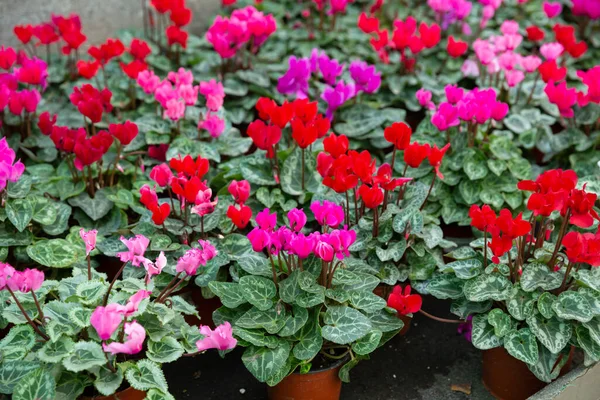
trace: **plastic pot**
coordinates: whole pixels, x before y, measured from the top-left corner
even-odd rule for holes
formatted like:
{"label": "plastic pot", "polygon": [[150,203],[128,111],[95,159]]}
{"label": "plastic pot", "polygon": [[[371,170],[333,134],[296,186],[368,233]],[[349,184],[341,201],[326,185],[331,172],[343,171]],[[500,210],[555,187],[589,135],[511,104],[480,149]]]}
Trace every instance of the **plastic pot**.
{"label": "plastic pot", "polygon": [[[504,347],[497,347],[495,348],[483,351],[483,366],[482,375],[483,383],[487,390],[496,398],[502,400],[525,400],[545,387],[547,383],[540,380],[530,371],[525,363],[513,357],[506,351]],[[559,376],[563,375],[569,371],[571,367],[573,354],[573,348],[571,348],[568,359],[561,371]]]}
{"label": "plastic pot", "polygon": [[341,392],[342,382],[338,375],[339,371],[347,359],[343,359],[325,369],[315,370],[305,374],[294,373],[285,378],[278,384],[272,387],[268,387],[268,400],[339,400]]}
{"label": "plastic pot", "polygon": [[113,395],[107,396],[88,397],[84,396],[81,398],[84,400],[142,400],[146,398],[146,393],[142,391],[137,390],[131,387],[126,389],[115,393]]}

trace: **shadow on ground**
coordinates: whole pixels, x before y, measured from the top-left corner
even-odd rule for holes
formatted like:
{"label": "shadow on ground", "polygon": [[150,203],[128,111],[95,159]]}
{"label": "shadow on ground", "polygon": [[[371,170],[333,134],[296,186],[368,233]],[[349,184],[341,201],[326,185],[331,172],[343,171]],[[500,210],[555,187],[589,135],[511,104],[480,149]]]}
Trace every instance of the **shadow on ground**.
{"label": "shadow on ground", "polygon": [[[395,338],[373,354],[371,360],[364,361],[351,371],[352,382],[343,386],[341,400],[493,400],[481,384],[481,353],[456,332],[456,325],[439,323],[417,314],[407,336]],[[245,368],[240,359],[243,349],[237,349],[222,360],[215,351],[193,358],[182,358],[176,363],[164,365],[165,374],[172,394],[178,399],[224,400],[235,399],[261,400],[266,398],[266,387],[255,380]],[[443,317],[454,318],[448,311],[448,303],[426,297],[423,308],[428,312]],[[471,385],[471,395],[450,390],[453,384],[462,385]]]}

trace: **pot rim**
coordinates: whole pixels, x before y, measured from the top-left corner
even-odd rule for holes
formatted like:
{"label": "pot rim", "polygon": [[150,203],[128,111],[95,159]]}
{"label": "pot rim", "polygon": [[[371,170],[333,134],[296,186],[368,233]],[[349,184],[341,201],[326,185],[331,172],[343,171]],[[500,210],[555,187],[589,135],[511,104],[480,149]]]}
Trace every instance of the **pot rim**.
{"label": "pot rim", "polygon": [[349,359],[349,355],[346,355],[346,356],[339,360],[338,360],[333,364],[326,368],[324,368],[312,370],[306,373],[302,374],[298,372],[294,371],[292,374],[304,375],[308,375],[320,373],[332,370],[337,368],[346,363]]}

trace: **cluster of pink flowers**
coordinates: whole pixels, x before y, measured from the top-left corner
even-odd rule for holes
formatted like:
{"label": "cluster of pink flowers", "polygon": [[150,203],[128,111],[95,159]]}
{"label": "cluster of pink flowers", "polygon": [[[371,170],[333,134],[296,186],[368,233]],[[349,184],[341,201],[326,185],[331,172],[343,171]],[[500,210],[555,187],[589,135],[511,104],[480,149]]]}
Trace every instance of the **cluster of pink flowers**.
{"label": "cluster of pink flowers", "polygon": [[[15,115],[20,116],[24,115],[29,122],[30,116],[34,115],[41,99],[40,91],[32,86],[38,86],[43,91],[47,85],[47,78],[48,74],[46,62],[38,58],[34,57],[29,58],[24,52],[17,53],[13,48],[9,47],[0,46],[0,71],[4,70],[6,72],[0,73],[0,112],[3,112],[7,107],[9,112]],[[19,84],[27,86],[27,89],[20,89]]]}
{"label": "cluster of pink flowers", "polygon": [[194,276],[200,266],[206,266],[208,262],[214,258],[218,253],[216,249],[209,241],[203,240],[198,240],[199,247],[189,249],[183,256],[179,258],[176,267],[176,271],[179,273],[184,273],[189,276]]}
{"label": "cluster of pink flowers", "polygon": [[455,85],[448,85],[445,87],[446,101],[439,104],[436,109],[435,105],[431,101],[431,93],[423,89],[417,91],[417,98],[422,106],[431,109],[435,109],[431,119],[432,124],[442,131],[458,125],[463,121],[469,124],[484,124],[492,119],[496,121],[501,121],[507,114],[509,108],[507,104],[496,99],[497,95],[495,90],[491,88],[487,89],[474,88],[473,90],[468,91]]}
{"label": "cluster of pink flowers", "polygon": [[349,248],[356,240],[356,231],[346,229],[329,229],[338,227],[344,221],[344,211],[342,207],[328,201],[321,203],[313,202],[310,208],[319,224],[323,226],[323,232],[313,232],[307,235],[302,232],[307,220],[306,214],[300,209],[292,209],[286,214],[290,225],[277,228],[277,213],[271,213],[269,209],[265,209],[256,215],[257,226],[247,235],[254,251],[259,252],[266,250],[271,255],[277,255],[280,251],[284,251],[290,256],[294,255],[300,260],[305,259],[312,254],[326,262],[331,262],[335,257],[341,260],[350,255]]}
{"label": "cluster of pink flowers", "polygon": [[15,162],[15,153],[13,149],[9,147],[5,137],[0,140],[0,193],[4,190],[8,182],[8,181],[17,182],[25,170],[24,164],[19,160]]}
{"label": "cluster of pink flowers", "polygon": [[470,30],[470,26],[464,21],[470,13],[472,8],[472,3],[467,0],[428,0],[427,3],[431,9],[436,12],[436,20],[445,31],[451,25],[455,23],[461,23],[463,32],[468,33]]}
{"label": "cluster of pink flowers", "polygon": [[289,67],[287,72],[279,78],[277,88],[279,93],[293,95],[299,98],[308,98],[309,83],[313,74],[322,79],[326,85],[320,97],[329,105],[325,116],[331,120],[336,109],[352,98],[363,92],[370,94],[375,93],[381,85],[381,73],[376,70],[375,66],[362,61],[354,61],[350,63],[348,70],[353,83],[348,83],[338,79],[342,74],[346,66],[335,59],[331,58],[323,51],[313,49],[309,58],[298,58],[292,55],[289,59]]}
{"label": "cluster of pink flowers", "polygon": [[152,94],[164,110],[163,118],[177,121],[184,117],[187,106],[196,105],[199,93],[206,97],[207,117],[199,122],[198,129],[206,129],[213,137],[217,137],[224,131],[224,121],[215,114],[222,106],[225,95],[223,85],[219,82],[212,80],[194,86],[193,72],[180,67],[177,72],[173,71],[169,72],[166,79],[162,80],[151,70],[146,70],[139,73],[136,80],[146,94]]}
{"label": "cluster of pink flowers", "polygon": [[206,38],[212,45],[217,53],[223,58],[230,58],[235,56],[239,50],[248,44],[250,52],[255,53],[268,38],[272,34],[276,31],[277,27],[275,18],[271,14],[265,15],[252,6],[247,7],[233,11],[230,17],[217,16],[206,34]]}
{"label": "cluster of pink flowers", "polygon": [[352,0],[312,0],[316,7],[318,11],[323,11],[327,10],[327,14],[330,15],[336,14],[345,13],[348,4]]}
{"label": "cluster of pink flowers", "polygon": [[11,291],[18,291],[25,293],[38,290],[42,285],[44,281],[44,273],[36,269],[26,269],[22,271],[15,270],[11,265],[0,262],[0,290],[7,288]]}

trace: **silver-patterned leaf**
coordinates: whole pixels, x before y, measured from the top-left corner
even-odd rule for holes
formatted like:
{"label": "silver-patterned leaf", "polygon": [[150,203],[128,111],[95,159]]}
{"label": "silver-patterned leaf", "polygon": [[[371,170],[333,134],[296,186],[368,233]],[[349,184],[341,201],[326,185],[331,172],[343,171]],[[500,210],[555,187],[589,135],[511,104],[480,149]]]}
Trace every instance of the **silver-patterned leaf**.
{"label": "silver-patterned leaf", "polygon": [[539,356],[536,338],[529,328],[523,328],[519,330],[511,332],[504,337],[504,346],[510,355],[528,364],[536,364]]}
{"label": "silver-patterned leaf", "polygon": [[552,306],[553,310],[559,318],[575,320],[582,322],[588,322],[592,319],[593,315],[591,311],[591,306],[586,297],[579,293],[574,291],[565,291],[560,294]]}
{"label": "silver-patterned leaf", "polygon": [[553,353],[558,353],[567,345],[572,335],[572,327],[570,323],[555,317],[549,318],[549,319],[538,313],[537,313],[527,318],[527,323],[531,330],[542,344],[544,346]]}
{"label": "silver-patterned leaf", "polygon": [[323,319],[325,324],[322,328],[322,332],[323,338],[338,344],[347,344],[359,339],[368,333],[372,327],[371,321],[365,315],[354,309],[346,306],[334,306],[328,308]]}

